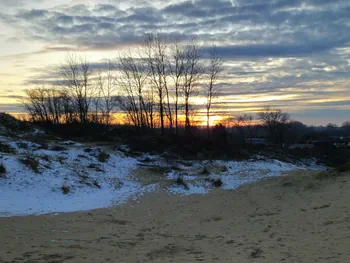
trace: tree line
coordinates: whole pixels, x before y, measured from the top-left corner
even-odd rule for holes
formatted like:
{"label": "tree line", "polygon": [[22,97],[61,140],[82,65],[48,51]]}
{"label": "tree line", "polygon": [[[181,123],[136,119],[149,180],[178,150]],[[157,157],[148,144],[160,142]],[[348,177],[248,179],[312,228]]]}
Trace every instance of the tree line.
{"label": "tree line", "polygon": [[180,126],[184,126],[188,133],[194,124],[194,117],[197,112],[197,106],[196,98],[200,98],[205,101],[207,131],[209,136],[211,113],[213,102],[218,96],[218,82],[223,69],[223,61],[219,56],[215,46],[211,47],[209,52],[205,52],[200,44],[194,39],[186,43],[169,42],[157,34],[148,34],[133,52],[125,52],[113,61],[107,61],[102,70],[94,70],[92,66],[87,60],[72,54],[68,54],[64,62],[59,68],[58,73],[60,80],[53,88],[40,87],[26,90],[26,97],[21,101],[25,109],[29,114],[31,121],[56,124],[85,123],[99,123],[109,125],[113,122],[114,113],[121,111],[126,118],[125,123],[144,129],[160,129],[161,134],[165,134],[165,129],[169,129],[172,133],[177,134]]}
{"label": "tree line", "polygon": [[[56,72],[60,79],[53,87],[38,87],[26,90],[26,96],[21,102],[33,122],[53,124],[83,124],[96,123],[110,126],[119,118],[119,123],[124,123],[142,129],[159,130],[162,135],[168,130],[172,134],[179,134],[179,128],[183,127],[186,132],[190,132],[191,128],[196,125],[195,118],[199,108],[205,110],[206,133],[209,140],[211,135],[210,123],[213,105],[219,96],[219,83],[223,70],[223,61],[220,57],[215,46],[210,47],[208,52],[194,39],[185,43],[171,42],[157,34],[149,34],[131,51],[123,53],[113,60],[106,61],[100,69],[96,69],[85,59],[75,54],[68,54]],[[224,116],[228,122],[228,126],[233,126],[245,139],[251,141],[254,136],[253,131],[257,121],[265,127],[265,137],[276,144],[283,144],[286,140],[286,130],[292,126],[296,129],[303,128],[296,122],[291,122],[289,114],[279,109],[265,107],[255,117],[249,114],[245,114],[231,119],[227,116]]]}

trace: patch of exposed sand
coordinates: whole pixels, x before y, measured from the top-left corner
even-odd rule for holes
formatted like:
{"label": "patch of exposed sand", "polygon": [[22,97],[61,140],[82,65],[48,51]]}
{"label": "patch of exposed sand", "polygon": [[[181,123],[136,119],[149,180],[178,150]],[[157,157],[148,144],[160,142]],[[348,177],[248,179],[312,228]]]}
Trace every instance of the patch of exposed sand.
{"label": "patch of exposed sand", "polygon": [[140,202],[131,200],[124,206],[78,213],[6,218],[0,218],[0,262],[68,262],[180,262],[267,262],[350,262],[350,175],[345,175],[334,178],[320,179],[313,176],[314,172],[298,171],[296,175],[270,178],[251,185],[245,185],[235,190],[229,191],[215,190],[206,195],[176,196],[164,193],[153,193],[142,198]]}

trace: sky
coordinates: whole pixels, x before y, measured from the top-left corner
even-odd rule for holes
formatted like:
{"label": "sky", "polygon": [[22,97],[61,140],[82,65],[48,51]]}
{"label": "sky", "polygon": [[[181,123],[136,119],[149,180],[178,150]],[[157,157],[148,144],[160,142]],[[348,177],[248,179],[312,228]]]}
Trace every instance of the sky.
{"label": "sky", "polygon": [[233,115],[248,113],[255,113],[265,106],[276,107],[290,113],[293,118],[311,125],[324,125],[331,122],[339,125],[350,118],[350,0],[178,0],[93,0],[89,1],[75,0],[37,0],[33,1],[21,0],[0,0],[0,111],[15,113],[23,111],[19,105],[17,97],[23,95],[23,90],[40,85],[50,85],[54,79],[56,67],[64,60],[67,51],[78,52],[93,62],[99,63],[104,60],[116,58],[119,52],[140,42],[146,33],[160,33],[166,35],[169,39],[186,40],[194,36],[205,46],[217,45],[219,53],[224,61],[224,71],[218,85],[222,91],[215,104],[215,112]]}

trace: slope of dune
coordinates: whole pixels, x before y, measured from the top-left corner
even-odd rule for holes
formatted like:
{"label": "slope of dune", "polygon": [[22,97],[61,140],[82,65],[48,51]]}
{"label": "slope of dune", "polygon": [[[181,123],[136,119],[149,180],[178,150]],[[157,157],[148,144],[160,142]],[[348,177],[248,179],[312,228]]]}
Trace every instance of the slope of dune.
{"label": "slope of dune", "polygon": [[319,172],[304,171],[293,172],[287,177],[274,177],[252,184],[242,186],[235,190],[215,190],[206,195],[174,195],[162,192],[148,194],[139,202],[130,200],[123,206],[84,212],[63,214],[5,218],[0,218],[0,262],[125,262],[260,262],[266,263],[281,262],[317,262],[326,263],[349,262],[350,258],[349,246],[350,242],[350,173],[339,176],[329,176],[329,172],[323,172],[322,176],[315,175]]}

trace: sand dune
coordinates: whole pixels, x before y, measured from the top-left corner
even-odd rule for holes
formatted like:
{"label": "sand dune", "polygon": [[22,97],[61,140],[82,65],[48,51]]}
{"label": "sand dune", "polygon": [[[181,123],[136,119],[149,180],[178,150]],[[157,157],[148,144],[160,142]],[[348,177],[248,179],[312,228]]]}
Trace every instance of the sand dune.
{"label": "sand dune", "polygon": [[300,171],[290,177],[270,178],[251,185],[246,185],[234,190],[218,190],[206,195],[175,196],[164,193],[152,193],[138,201],[130,201],[124,206],[78,213],[5,218],[0,218],[0,262],[113,262],[267,262],[350,262],[350,177],[346,175],[323,179],[318,178],[314,172]]}

